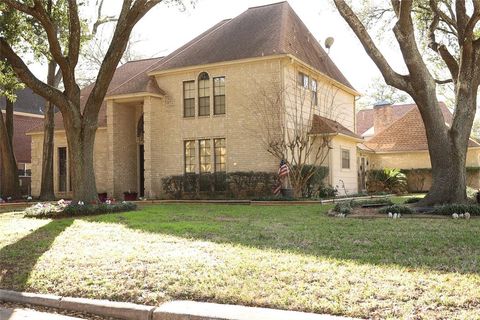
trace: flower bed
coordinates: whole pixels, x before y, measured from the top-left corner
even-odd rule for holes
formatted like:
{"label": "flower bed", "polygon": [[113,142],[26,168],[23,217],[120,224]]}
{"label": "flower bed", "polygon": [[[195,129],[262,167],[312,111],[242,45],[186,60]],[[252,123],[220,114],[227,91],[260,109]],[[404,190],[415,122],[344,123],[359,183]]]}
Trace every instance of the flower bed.
{"label": "flower bed", "polygon": [[74,204],[69,201],[61,200],[57,202],[38,203],[30,207],[25,210],[25,217],[38,218],[60,218],[67,217],[86,216],[100,214],[104,214],[122,212],[137,210],[136,204],[128,202],[115,203],[109,200],[105,203],[93,204],[85,204],[81,202]]}

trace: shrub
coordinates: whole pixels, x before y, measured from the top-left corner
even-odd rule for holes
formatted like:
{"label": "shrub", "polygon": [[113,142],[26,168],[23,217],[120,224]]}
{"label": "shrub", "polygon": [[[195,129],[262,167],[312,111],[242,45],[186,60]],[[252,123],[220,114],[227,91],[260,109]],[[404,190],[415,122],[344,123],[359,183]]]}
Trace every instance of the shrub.
{"label": "shrub", "polygon": [[61,200],[56,203],[39,203],[26,209],[25,212],[25,217],[38,218],[58,218],[65,217],[86,216],[91,215],[124,212],[136,210],[136,204],[128,202],[116,203],[106,203],[82,205],[78,204],[72,204],[66,201]]}
{"label": "shrub", "polygon": [[382,170],[369,170],[368,175],[367,188],[370,193],[381,192],[403,193],[407,192],[407,182],[405,174],[399,169],[394,169],[386,168]]}
{"label": "shrub", "polygon": [[379,211],[380,213],[384,213],[385,214],[390,212],[393,213],[407,214],[411,214],[415,213],[415,211],[409,207],[402,205],[395,204],[381,209]]}
{"label": "shrub", "polygon": [[318,194],[319,198],[331,198],[335,197],[338,193],[338,190],[335,188],[331,186],[326,186],[322,185],[319,190]]}
{"label": "shrub", "polygon": [[301,176],[305,176],[313,172],[313,173],[307,181],[303,187],[302,192],[302,197],[306,198],[310,198],[314,196],[319,196],[320,190],[323,186],[323,180],[327,177],[329,172],[329,168],[324,166],[303,165],[301,171]]}
{"label": "shrub", "polygon": [[468,212],[473,216],[480,216],[480,205],[474,204],[446,204],[448,205],[443,205],[435,208],[431,213],[433,214],[440,215],[452,215],[453,213],[462,214]]}
{"label": "shrub", "polygon": [[393,202],[388,198],[378,198],[374,199],[356,200],[352,200],[351,202],[351,206],[354,207],[360,207],[366,205],[378,205],[382,204],[389,205],[393,205]]}
{"label": "shrub", "polygon": [[220,173],[193,174],[189,174],[173,176],[169,176],[162,179],[162,189],[169,198],[178,199],[207,198],[242,198],[267,197],[272,196],[272,188],[276,182],[277,174],[272,172],[234,172],[230,173],[218,172]]}
{"label": "shrub", "polygon": [[352,213],[352,208],[349,201],[343,201],[345,202],[340,202],[336,204],[333,210],[334,211],[343,214],[347,215]]}

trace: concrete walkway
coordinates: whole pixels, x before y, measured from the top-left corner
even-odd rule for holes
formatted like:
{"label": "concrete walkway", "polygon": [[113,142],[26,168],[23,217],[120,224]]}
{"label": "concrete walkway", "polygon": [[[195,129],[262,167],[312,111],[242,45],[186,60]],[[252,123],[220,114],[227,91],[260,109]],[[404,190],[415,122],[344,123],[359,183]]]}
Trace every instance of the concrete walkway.
{"label": "concrete walkway", "polygon": [[6,309],[0,308],[0,320],[80,320],[80,318],[77,318],[60,315],[40,312],[28,310],[20,309]]}

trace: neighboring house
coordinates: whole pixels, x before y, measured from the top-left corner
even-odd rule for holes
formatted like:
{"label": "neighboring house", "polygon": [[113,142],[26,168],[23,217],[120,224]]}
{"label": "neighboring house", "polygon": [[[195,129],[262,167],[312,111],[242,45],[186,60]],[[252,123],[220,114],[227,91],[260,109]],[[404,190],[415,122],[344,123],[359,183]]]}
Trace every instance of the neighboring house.
{"label": "neighboring house", "polygon": [[[31,137],[26,135],[27,132],[35,128],[43,125],[43,109],[45,104],[45,100],[32,92],[29,88],[25,88],[25,89],[17,91],[17,98],[14,104],[14,114],[13,118],[14,124],[14,128],[13,145],[15,157],[18,165],[21,191],[22,195],[29,195],[31,187],[30,185],[31,173]],[[0,97],[0,108],[3,114],[5,121],[5,97]]]}
{"label": "neighboring house", "polygon": [[[235,18],[222,21],[166,57],[129,62],[118,68],[110,85],[100,113],[95,145],[94,163],[98,191],[120,199],[125,191],[138,192],[140,196],[151,198],[161,197],[163,193],[161,180],[165,177],[190,173],[253,171],[278,171],[278,161],[266,151],[260,140],[254,138],[245,126],[255,122],[255,114],[247,106],[258,88],[274,81],[291,91],[304,93],[315,98],[315,114],[311,134],[332,136],[332,149],[326,163],[330,168],[329,183],[352,192],[357,192],[356,144],[362,139],[355,134],[355,97],[359,95],[334,64],[287,2],[283,2],[249,9]],[[58,197],[70,197],[68,150],[61,117],[57,117],[55,137],[55,191]],[[42,132],[34,129],[30,134],[33,140],[32,190],[34,195],[39,194]],[[318,88],[330,88],[335,94],[335,111],[317,101]],[[92,88],[88,87],[82,91],[82,104]]]}
{"label": "neighboring house", "polygon": [[[419,110],[415,104],[393,105],[387,102],[379,102],[371,109],[362,110],[357,113],[357,134],[361,135],[366,141],[359,146],[359,189],[365,189],[365,174],[368,169],[398,168],[404,170],[407,174],[408,186],[410,191],[427,191],[431,186],[431,166],[425,129]],[[480,188],[480,143],[470,138],[467,155],[467,185],[476,188]],[[439,107],[442,111],[445,121],[445,125],[449,126],[452,122],[452,113],[443,102],[439,102]]]}

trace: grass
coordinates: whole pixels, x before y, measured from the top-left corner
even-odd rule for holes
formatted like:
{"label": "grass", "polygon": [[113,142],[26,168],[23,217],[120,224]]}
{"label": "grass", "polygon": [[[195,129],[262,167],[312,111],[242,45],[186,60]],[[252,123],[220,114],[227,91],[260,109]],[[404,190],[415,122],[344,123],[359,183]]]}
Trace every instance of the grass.
{"label": "grass", "polygon": [[186,299],[269,307],[368,318],[387,319],[410,318],[479,319],[480,308],[480,219],[464,220],[438,219],[343,219],[326,217],[326,212],[331,206],[302,206],[274,207],[231,205],[182,205],[148,206],[136,212],[98,216],[81,219],[43,220],[26,219],[17,214],[0,214],[0,287],[4,288],[154,304],[173,299]]}

